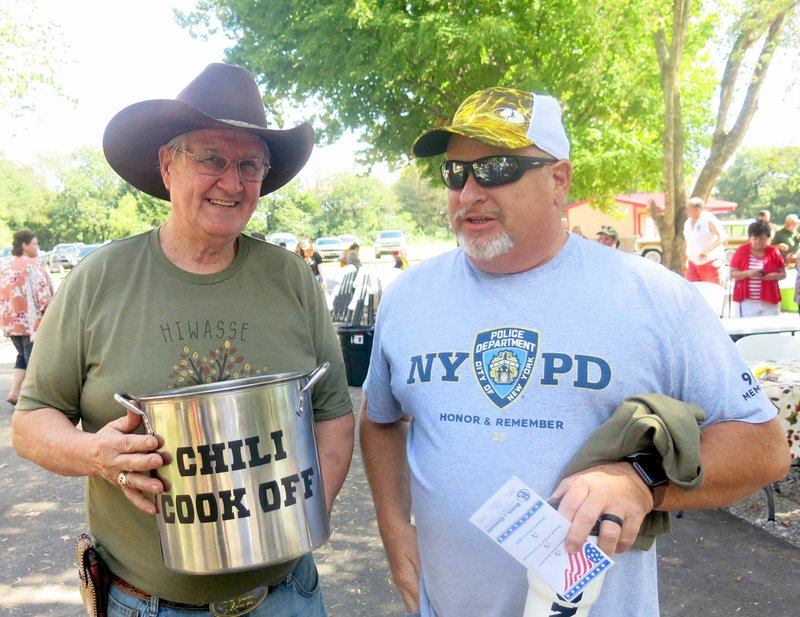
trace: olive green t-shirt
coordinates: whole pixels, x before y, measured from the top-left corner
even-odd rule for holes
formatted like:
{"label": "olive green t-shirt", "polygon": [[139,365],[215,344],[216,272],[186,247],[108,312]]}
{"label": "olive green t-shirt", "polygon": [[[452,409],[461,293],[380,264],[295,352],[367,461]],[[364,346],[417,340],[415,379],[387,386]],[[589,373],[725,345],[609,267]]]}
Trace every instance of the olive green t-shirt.
{"label": "olive green t-shirt", "polygon": [[[236,257],[227,269],[211,275],[196,275],[179,269],[163,255],[156,230],[108,244],[89,255],[64,279],[41,324],[18,407],[21,411],[53,406],[87,431],[94,432],[127,412],[112,397],[118,391],[142,397],[172,388],[262,374],[309,372],[327,360],[332,366],[311,391],[315,420],[328,420],[352,411],[339,342],[321,289],[304,260],[282,248],[240,235]],[[279,582],[292,570],[294,562],[234,574],[194,576],[168,571],[163,564],[155,518],[138,511],[117,488],[94,476],[87,481],[86,504],[91,533],[114,573],[149,593],[176,602],[202,603],[233,597],[259,585]]]}
{"label": "olive green t-shirt", "polygon": [[780,251],[785,261],[788,254],[796,252],[800,243],[800,235],[795,231],[790,231],[784,227],[776,231],[771,242],[771,245],[777,245],[782,243],[787,245],[788,249],[787,251]]}

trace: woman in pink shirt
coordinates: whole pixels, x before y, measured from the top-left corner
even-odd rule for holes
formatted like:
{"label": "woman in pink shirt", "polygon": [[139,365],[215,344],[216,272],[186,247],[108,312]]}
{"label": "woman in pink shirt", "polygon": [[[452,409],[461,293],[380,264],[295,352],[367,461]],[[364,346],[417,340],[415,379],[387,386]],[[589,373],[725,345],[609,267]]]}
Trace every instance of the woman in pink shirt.
{"label": "woman in pink shirt", "polygon": [[781,298],[778,281],[786,277],[784,261],[777,247],[769,245],[771,230],[769,223],[762,221],[754,221],[748,228],[749,242],[737,249],[730,263],[730,277],[735,280],[733,300],[739,303],[741,317],[765,315],[779,315]]}
{"label": "woman in pink shirt", "polygon": [[38,240],[31,231],[21,230],[14,235],[11,257],[4,259],[0,267],[0,322],[4,335],[10,338],[17,351],[17,357],[12,379],[12,385],[7,397],[9,403],[16,405],[29,360],[35,334],[45,310],[53,295],[53,284],[48,272],[36,259],[39,253]]}

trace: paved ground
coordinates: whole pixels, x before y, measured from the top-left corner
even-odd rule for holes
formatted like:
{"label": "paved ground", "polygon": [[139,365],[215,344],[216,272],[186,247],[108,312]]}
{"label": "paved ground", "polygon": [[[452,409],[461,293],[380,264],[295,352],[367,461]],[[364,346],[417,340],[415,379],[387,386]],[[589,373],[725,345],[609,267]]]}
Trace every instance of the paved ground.
{"label": "paved ground", "polygon": [[[0,433],[0,550],[5,557],[0,563],[0,616],[37,617],[48,615],[77,617],[83,614],[77,591],[73,552],[74,538],[85,529],[82,501],[83,483],[81,479],[56,477],[16,457],[10,445],[10,406],[4,402],[14,358],[13,348],[7,340],[0,340]],[[698,616],[711,617],[796,617],[800,608],[800,585],[796,584],[800,566],[800,550],[723,511],[687,512],[684,518],[673,521],[673,534],[659,541],[662,617]],[[357,451],[351,472],[333,515],[333,535],[329,543],[316,553],[331,617],[401,617],[402,605],[392,587],[376,527],[360,457]],[[350,389],[356,406],[360,403],[361,389]]]}

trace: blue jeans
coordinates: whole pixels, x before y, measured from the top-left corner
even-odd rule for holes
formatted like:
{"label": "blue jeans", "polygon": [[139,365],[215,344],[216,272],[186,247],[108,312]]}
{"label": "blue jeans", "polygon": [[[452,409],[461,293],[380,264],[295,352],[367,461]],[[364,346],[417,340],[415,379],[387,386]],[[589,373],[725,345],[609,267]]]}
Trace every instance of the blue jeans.
{"label": "blue jeans", "polygon": [[[328,617],[324,605],[316,568],[311,553],[301,558],[293,572],[255,609],[246,615],[249,617]],[[208,611],[196,609],[181,609],[159,606],[159,599],[155,596],[148,602],[129,595],[115,586],[111,586],[108,610],[108,617],[205,617],[212,614]]]}
{"label": "blue jeans", "polygon": [[8,338],[10,338],[17,352],[17,356],[15,366],[14,368],[26,370],[27,366],[32,350],[33,343],[28,335],[13,335]]}

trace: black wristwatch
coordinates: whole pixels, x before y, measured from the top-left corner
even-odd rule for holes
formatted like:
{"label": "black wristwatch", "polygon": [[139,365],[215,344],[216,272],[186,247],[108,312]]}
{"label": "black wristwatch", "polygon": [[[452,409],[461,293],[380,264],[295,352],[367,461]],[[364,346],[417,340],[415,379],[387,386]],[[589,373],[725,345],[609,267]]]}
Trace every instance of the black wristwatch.
{"label": "black wristwatch", "polygon": [[651,491],[653,498],[653,510],[661,504],[665,497],[669,481],[663,466],[663,462],[661,456],[655,452],[643,452],[634,453],[624,457],[623,460],[631,463],[634,469],[642,480]]}

